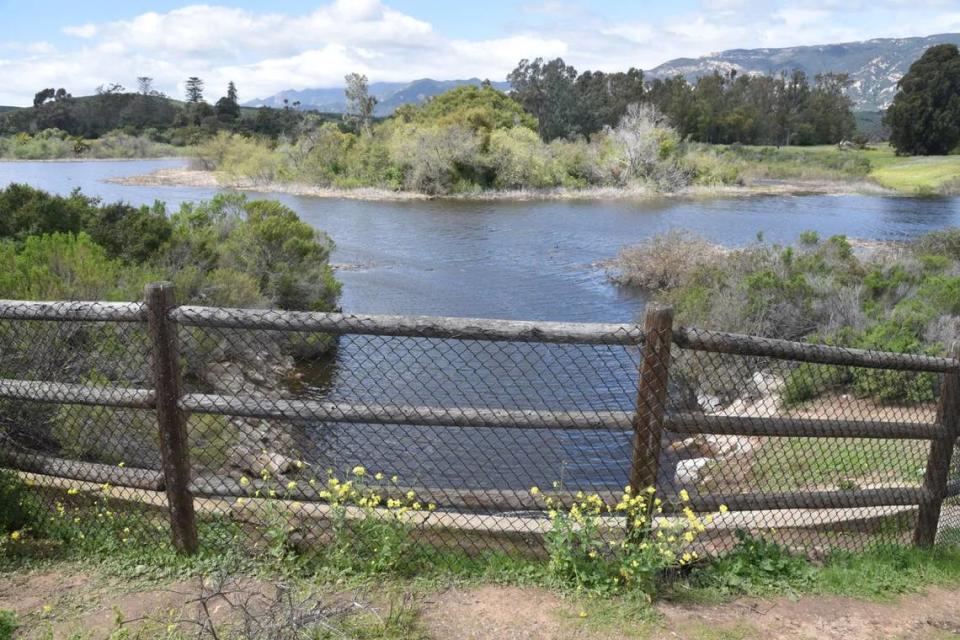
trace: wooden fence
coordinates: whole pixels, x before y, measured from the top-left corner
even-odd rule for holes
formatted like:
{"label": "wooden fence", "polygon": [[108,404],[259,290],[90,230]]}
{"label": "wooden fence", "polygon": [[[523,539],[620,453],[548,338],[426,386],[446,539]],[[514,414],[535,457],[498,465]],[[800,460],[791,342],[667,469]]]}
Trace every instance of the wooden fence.
{"label": "wooden fence", "polygon": [[[943,500],[960,494],[960,483],[948,482],[960,411],[960,354],[955,347],[948,358],[847,349],[673,326],[672,309],[649,306],[643,325],[536,322],[408,316],[375,316],[174,306],[172,286],[166,283],[148,285],[144,303],[96,303],[0,301],[0,320],[139,323],[148,328],[154,384],[150,390],[0,378],[0,398],[54,403],[155,409],[162,461],[161,470],[125,469],[14,451],[4,452],[5,467],[71,479],[166,491],[174,547],[185,553],[194,553],[198,547],[194,497],[244,496],[231,478],[193,477],[184,418],[190,413],[372,424],[535,429],[599,429],[633,431],[632,462],[628,481],[635,491],[656,484],[664,433],[787,437],[909,439],[931,442],[922,486],[856,490],[767,492],[693,496],[689,507],[700,512],[714,511],[723,503],[732,511],[780,509],[839,509],[886,506],[916,506],[919,510],[913,541],[922,547],[934,544]],[[184,394],[181,390],[177,326],[513,342],[635,346],[642,349],[635,411],[583,412],[353,404],[210,394]],[[936,422],[872,422],[852,420],[718,416],[698,413],[669,414],[666,410],[672,348],[824,364],[941,374]],[[514,492],[446,489],[441,493],[447,507],[512,509],[524,506]],[[310,486],[294,490],[292,499],[320,500]],[[570,501],[574,496],[553,492],[558,501]],[[418,488],[427,500],[436,489]],[[617,495],[603,495],[615,503]]]}

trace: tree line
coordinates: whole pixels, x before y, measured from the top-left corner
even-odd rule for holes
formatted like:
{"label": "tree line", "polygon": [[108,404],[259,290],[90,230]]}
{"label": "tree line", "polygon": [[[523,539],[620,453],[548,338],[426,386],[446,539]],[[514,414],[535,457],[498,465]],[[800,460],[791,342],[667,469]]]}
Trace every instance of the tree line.
{"label": "tree line", "polygon": [[544,141],[592,135],[615,125],[622,118],[629,104],[649,103],[666,116],[682,138],[700,142],[781,145],[806,145],[835,143],[855,136],[856,128],[851,101],[843,92],[850,83],[848,75],[831,73],[817,75],[812,82],[803,71],[765,76],[715,72],[692,83],[680,76],[646,82],[642,70],[632,68],[625,72],[578,71],[560,58],[548,61],[538,58],[532,61],[523,59],[507,77],[513,88],[511,96],[539,120],[538,130]]}
{"label": "tree line", "polygon": [[264,107],[244,113],[240,106],[238,89],[233,81],[229,81],[224,95],[211,104],[205,98],[205,81],[194,75],[185,81],[184,101],[178,101],[155,89],[153,77],[139,76],[136,90],[129,90],[120,83],[111,83],[98,86],[93,96],[75,97],[65,88],[44,88],[35,94],[32,107],[14,110],[0,114],[0,135],[35,134],[48,130],[57,130],[81,139],[96,139],[118,129],[131,135],[146,135],[155,141],[183,145],[194,144],[222,130],[274,137],[291,133],[304,116],[297,103],[287,103],[281,108]]}

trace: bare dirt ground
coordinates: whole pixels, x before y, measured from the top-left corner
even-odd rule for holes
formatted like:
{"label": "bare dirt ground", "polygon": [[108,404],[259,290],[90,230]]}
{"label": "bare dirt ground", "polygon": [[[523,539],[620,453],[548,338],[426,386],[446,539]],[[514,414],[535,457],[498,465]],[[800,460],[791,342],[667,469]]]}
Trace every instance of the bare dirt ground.
{"label": "bare dirt ground", "polygon": [[[611,615],[603,602],[568,599],[544,589],[486,585],[473,588],[452,588],[438,592],[418,593],[411,601],[418,612],[416,630],[410,637],[440,640],[552,640],[556,639],[727,640],[771,639],[860,640],[898,639],[905,640],[940,640],[960,637],[960,588],[930,588],[926,593],[907,596],[891,602],[872,602],[836,597],[746,599],[715,605],[656,604],[654,615]],[[79,631],[88,639],[105,638],[117,629],[118,616],[127,621],[148,617],[161,635],[167,620],[184,615],[199,588],[197,580],[139,586],[86,572],[63,570],[7,575],[0,582],[0,608],[16,611],[23,625],[17,638],[67,638]],[[250,582],[254,588],[270,588],[262,583]],[[139,626],[135,623],[128,626],[132,632]]]}

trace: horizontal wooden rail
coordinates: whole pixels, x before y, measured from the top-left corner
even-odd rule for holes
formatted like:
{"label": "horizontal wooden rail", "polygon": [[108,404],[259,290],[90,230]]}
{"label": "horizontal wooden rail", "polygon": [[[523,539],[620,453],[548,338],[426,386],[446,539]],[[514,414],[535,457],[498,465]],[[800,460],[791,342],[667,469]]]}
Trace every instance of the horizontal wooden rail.
{"label": "horizontal wooden rail", "polygon": [[0,319],[15,320],[80,321],[135,322],[145,322],[144,303],[92,302],[52,302],[5,300],[0,300]]}
{"label": "horizontal wooden rail", "polygon": [[[540,511],[544,509],[543,497],[548,496],[554,499],[556,505],[570,506],[580,500],[574,491],[544,491],[538,496],[531,496],[527,489],[459,488],[412,486],[370,482],[364,485],[364,489],[377,493],[384,502],[391,497],[408,503],[408,492],[412,491],[424,508],[431,503],[446,509],[454,508],[472,511]],[[196,496],[213,497],[271,497],[270,490],[274,492],[274,497],[309,502],[324,502],[319,493],[324,490],[323,479],[314,487],[305,480],[299,480],[290,488],[286,482],[266,482],[252,477],[245,487],[233,477],[204,475],[196,477],[190,484],[191,493]],[[607,504],[615,505],[622,495],[609,491],[594,492]]]}
{"label": "horizontal wooden rail", "polygon": [[954,480],[948,482],[946,488],[945,497],[955,497],[960,496],[960,480]]}
{"label": "horizontal wooden rail", "polygon": [[180,398],[179,406],[182,410],[200,413],[262,418],[274,418],[298,420],[315,419],[333,422],[372,424],[393,424],[434,426],[548,429],[590,429],[627,430],[632,428],[632,412],[584,412],[517,409],[450,408],[406,405],[354,404],[327,402],[284,400],[255,396],[233,396],[190,394]]}
{"label": "horizontal wooden rail", "polygon": [[[311,401],[280,400],[268,397],[192,394],[181,397],[180,409],[190,412],[248,417],[298,420],[309,419],[344,423],[495,428],[553,429],[628,431],[632,429],[633,412],[619,411],[585,412],[517,409],[497,409],[368,404],[353,404]],[[844,420],[712,416],[701,414],[677,414],[666,417],[665,428],[674,433],[785,437],[837,437],[891,439],[934,439],[943,436],[943,427],[934,424],[898,422],[875,422]]]}
{"label": "horizontal wooden rail", "polygon": [[[788,509],[839,509],[896,506],[918,506],[929,501],[929,496],[920,488],[889,487],[852,491],[797,491],[694,496],[686,503],[675,497],[663,496],[663,514],[680,514],[687,505],[697,513],[717,512],[722,504],[732,511],[758,511]],[[598,495],[605,505],[612,507],[620,501],[623,493],[606,490],[584,492],[545,490],[535,497],[526,490],[419,487],[370,484],[365,487],[375,491],[384,500],[390,497],[404,499],[408,491],[413,491],[421,504],[434,503],[440,508],[458,508],[470,510],[533,511],[545,509],[545,498],[550,497],[556,506],[569,506],[583,499],[582,495]],[[192,481],[190,487],[193,495],[213,497],[277,497],[309,502],[324,502],[319,493],[326,488],[299,481],[291,488],[284,483],[271,483],[252,478],[245,487],[236,479],[224,476],[201,476]]]}
{"label": "horizontal wooden rail", "polygon": [[759,337],[747,335],[682,327],[675,329],[673,336],[674,343],[685,349],[745,356],[755,356],[824,364],[832,364],[858,367],[913,371],[952,372],[960,369],[960,361],[950,358],[855,349]]}
{"label": "horizontal wooden rail", "polygon": [[367,315],[247,309],[233,309],[190,306],[180,306],[171,311],[172,319],[183,325],[204,327],[328,333],[447,339],[581,344],[637,345],[643,342],[643,330],[635,324],[613,324],[524,321],[447,317],[389,315]]}
{"label": "horizontal wooden rail", "polygon": [[825,437],[932,440],[943,437],[947,431],[944,426],[932,423],[894,422],[881,422],[852,420],[763,417],[725,416],[701,414],[679,414],[667,417],[665,426],[672,433],[694,435],[701,434],[784,437]]}
{"label": "horizontal wooden rail", "polygon": [[137,408],[154,408],[155,398],[153,390],[96,385],[96,386],[56,382],[0,379],[0,397],[11,398],[38,402]]}
{"label": "horizontal wooden rail", "polygon": [[160,471],[70,460],[30,452],[10,450],[0,450],[0,465],[18,470],[71,480],[75,480],[138,489],[159,490],[163,488],[163,475]]}
{"label": "horizontal wooden rail", "polygon": [[[692,496],[688,504],[693,511],[701,513],[718,512],[720,505],[724,505],[731,511],[749,511],[791,509],[840,509],[865,507],[916,506],[930,502],[931,496],[921,488],[887,487],[848,491],[796,491]],[[664,505],[664,512],[674,513],[683,509],[683,504],[669,502]]]}

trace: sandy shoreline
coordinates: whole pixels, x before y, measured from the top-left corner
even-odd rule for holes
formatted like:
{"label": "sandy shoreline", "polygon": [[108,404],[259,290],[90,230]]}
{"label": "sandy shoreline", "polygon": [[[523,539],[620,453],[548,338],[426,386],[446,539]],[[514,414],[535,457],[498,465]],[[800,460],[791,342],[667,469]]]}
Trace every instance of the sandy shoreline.
{"label": "sandy shoreline", "polygon": [[894,195],[894,192],[867,181],[848,182],[844,181],[768,181],[745,186],[692,186],[673,193],[660,193],[645,187],[597,187],[582,189],[565,189],[490,191],[440,196],[370,187],[348,189],[293,183],[238,181],[213,171],[184,168],[166,168],[142,175],[111,178],[106,181],[115,184],[137,186],[178,186],[232,189],[325,198],[392,201],[443,199],[485,201],[584,200],[619,200],[630,199],[641,200],[671,198],[704,198],[764,195]]}

